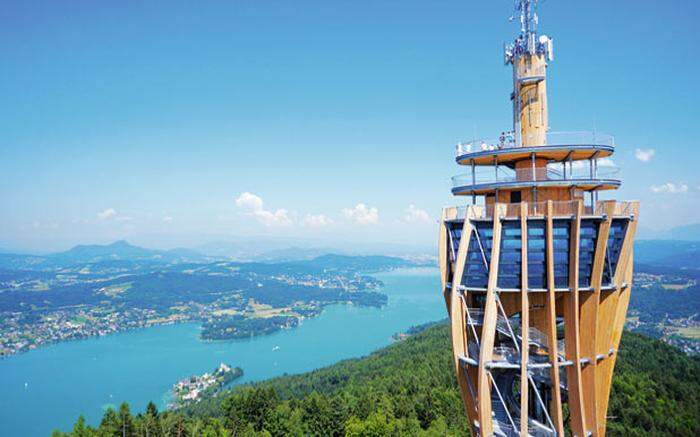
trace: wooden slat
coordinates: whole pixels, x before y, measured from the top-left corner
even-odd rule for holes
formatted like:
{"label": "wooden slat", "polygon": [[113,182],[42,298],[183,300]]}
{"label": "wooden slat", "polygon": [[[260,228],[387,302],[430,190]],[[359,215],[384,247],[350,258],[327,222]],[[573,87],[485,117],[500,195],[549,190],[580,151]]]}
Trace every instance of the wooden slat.
{"label": "wooden slat", "polygon": [[501,230],[501,222],[500,218],[504,213],[505,205],[495,204],[493,218],[493,234],[491,255],[482,329],[478,370],[477,392],[478,412],[480,427],[480,435],[489,436],[493,434],[493,426],[491,414],[491,387],[486,368],[486,364],[492,360],[497,318],[496,290],[498,274],[500,252]]}
{"label": "wooden slat", "polygon": [[596,345],[598,310],[603,269],[610,225],[615,206],[615,202],[603,202],[606,219],[600,223],[597,237],[591,277],[591,284],[592,292],[579,292],[580,302],[580,335],[581,356],[590,359],[590,363],[583,367],[582,372],[583,395],[585,408],[586,429],[594,432],[598,429],[597,420],[596,377]]}
{"label": "wooden slat", "polygon": [[452,286],[450,294],[450,311],[451,335],[454,363],[458,382],[460,387],[460,391],[466,412],[471,424],[473,424],[476,417],[475,403],[470,393],[467,379],[469,376],[465,370],[461,365],[459,359],[460,356],[467,356],[467,345],[465,341],[465,331],[467,327],[464,315],[464,309],[459,295],[459,291],[465,266],[469,243],[473,229],[471,222],[471,218],[473,218],[474,211],[471,206],[467,211],[463,227],[452,279]]}
{"label": "wooden slat", "polygon": [[528,207],[527,203],[522,202],[520,207],[521,229],[521,335],[522,339],[521,346],[520,393],[520,432],[522,436],[528,436],[528,403],[529,383],[527,366],[529,359],[529,316],[528,281],[528,249],[527,226]]}
{"label": "wooden slat", "polygon": [[575,209],[575,214],[571,224],[569,248],[569,284],[570,292],[565,295],[564,317],[565,321],[565,332],[566,358],[575,364],[567,367],[568,401],[570,416],[570,424],[573,435],[580,437],[586,436],[586,428],[585,411],[582,394],[582,384],[580,360],[579,301],[578,289],[579,273],[580,229],[582,209],[582,204],[579,200]]}
{"label": "wooden slat", "polygon": [[[621,288],[617,280],[619,277],[615,277],[616,272],[611,272],[612,276],[611,279],[614,286],[613,290],[602,291],[600,297],[598,311],[596,345],[596,354],[607,354],[610,348],[610,338]],[[620,271],[624,270],[625,263],[624,260],[625,243],[629,244],[633,240],[625,238],[616,270]],[[601,390],[604,388],[598,384],[600,381],[600,371],[597,371],[597,380],[596,384],[597,396],[599,399],[602,394]],[[599,401],[598,408],[602,405]],[[599,419],[600,421],[600,414],[598,414]]]}
{"label": "wooden slat", "polygon": [[450,314],[450,296],[449,291],[447,288],[447,284],[449,272],[449,267],[448,244],[451,244],[451,236],[448,235],[447,225],[445,222],[447,210],[443,209],[440,222],[438,242],[438,262],[441,274],[441,283],[448,315]]}
{"label": "wooden slat", "polygon": [[552,201],[548,199],[546,210],[546,248],[547,270],[547,300],[545,305],[547,333],[548,340],[549,358],[551,364],[550,373],[552,387],[551,391],[552,399],[550,406],[550,414],[558,435],[564,436],[562,405],[560,385],[559,366],[557,342],[556,311],[556,303],[554,271],[553,228],[553,216]]}
{"label": "wooden slat", "polygon": [[[613,372],[617,356],[617,351],[623,330],[630,297],[633,272],[633,254],[634,238],[638,221],[639,206],[637,202],[632,208],[635,219],[628,224],[619,259],[613,279],[618,295],[609,333],[609,349],[613,349],[613,355],[603,361],[600,365],[597,374],[597,387],[599,399],[598,420],[598,427],[599,435],[604,436],[606,425],[606,418]],[[626,288],[622,287],[624,283],[628,284]]]}

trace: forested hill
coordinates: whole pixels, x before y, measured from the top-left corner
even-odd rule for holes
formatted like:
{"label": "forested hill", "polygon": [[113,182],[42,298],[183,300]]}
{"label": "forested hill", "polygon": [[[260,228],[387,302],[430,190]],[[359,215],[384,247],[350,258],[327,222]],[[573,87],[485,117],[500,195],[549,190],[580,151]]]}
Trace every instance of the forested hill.
{"label": "forested hill", "polygon": [[[153,405],[142,415],[134,416],[124,404],[118,413],[109,409],[98,429],[87,428],[81,419],[77,422],[71,436],[240,436],[341,436],[441,436],[464,435],[467,426],[454,376],[447,325],[440,324],[360,359],[347,360],[332,366],[301,375],[280,377],[249,387],[238,388],[184,412],[157,413]],[[700,359],[688,357],[677,349],[655,340],[626,332],[622,342],[609,410],[609,435],[641,436],[656,435],[691,436],[700,435]]]}

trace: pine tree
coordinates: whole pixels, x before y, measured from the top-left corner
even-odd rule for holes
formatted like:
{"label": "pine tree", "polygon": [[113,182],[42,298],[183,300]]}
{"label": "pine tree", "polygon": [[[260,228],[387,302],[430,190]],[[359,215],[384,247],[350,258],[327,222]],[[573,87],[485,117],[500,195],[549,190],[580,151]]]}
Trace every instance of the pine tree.
{"label": "pine tree", "polygon": [[145,416],[144,414],[143,419],[145,431],[145,437],[163,437],[162,429],[160,423],[160,419],[158,410],[156,406],[153,402],[149,402],[146,408]]}
{"label": "pine tree", "polygon": [[98,429],[98,434],[102,437],[119,437],[121,436],[119,423],[119,419],[114,409],[110,407],[105,412],[103,416],[102,420]]}
{"label": "pine tree", "polygon": [[130,412],[128,403],[125,402],[120,405],[118,419],[120,434],[118,434],[122,437],[135,437],[135,431],[134,427],[133,418]]}
{"label": "pine tree", "polygon": [[80,415],[78,419],[73,428],[71,436],[74,437],[88,437],[92,434],[88,428],[85,419],[83,415]]}

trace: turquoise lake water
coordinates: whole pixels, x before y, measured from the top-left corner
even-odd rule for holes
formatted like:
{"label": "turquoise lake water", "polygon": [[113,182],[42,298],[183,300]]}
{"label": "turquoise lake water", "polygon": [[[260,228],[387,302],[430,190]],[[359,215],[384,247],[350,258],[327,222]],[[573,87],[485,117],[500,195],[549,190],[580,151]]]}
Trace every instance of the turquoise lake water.
{"label": "turquoise lake water", "polygon": [[391,336],[412,326],[446,318],[444,301],[439,290],[439,276],[437,268],[403,269],[374,275],[385,283],[383,291],[390,299],[384,308],[362,308],[350,305],[328,306],[319,317],[305,320],[297,328],[251,339],[221,342],[207,342],[199,340],[199,326],[195,324],[168,325],[110,335],[105,337],[57,344],[0,360],[0,436],[48,436],[53,429],[69,430],[79,415],[83,414],[91,425],[98,424],[104,409],[127,400],[133,411],[142,411],[151,400],[164,409],[170,387],[179,379],[211,370],[221,362],[243,367],[245,375],[238,382],[256,381],[276,376],[309,371],[347,358],[363,356],[392,342]]}

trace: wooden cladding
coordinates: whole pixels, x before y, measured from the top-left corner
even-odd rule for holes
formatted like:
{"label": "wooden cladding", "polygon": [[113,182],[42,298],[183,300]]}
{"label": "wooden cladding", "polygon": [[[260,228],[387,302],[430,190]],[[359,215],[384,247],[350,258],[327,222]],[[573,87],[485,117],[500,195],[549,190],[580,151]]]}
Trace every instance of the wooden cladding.
{"label": "wooden cladding", "polygon": [[503,205],[496,204],[491,219],[482,219],[479,207],[469,207],[463,221],[443,215],[441,234],[441,266],[444,280],[443,287],[450,317],[455,367],[465,408],[475,435],[564,435],[566,429],[576,436],[603,435],[613,369],[631,290],[633,241],[639,205],[625,209],[626,216],[614,215],[621,211],[614,202],[600,202],[600,216],[586,216],[581,203],[571,218],[558,216],[549,202],[543,217],[528,217],[528,205],[523,203],[518,218],[513,218]]}

